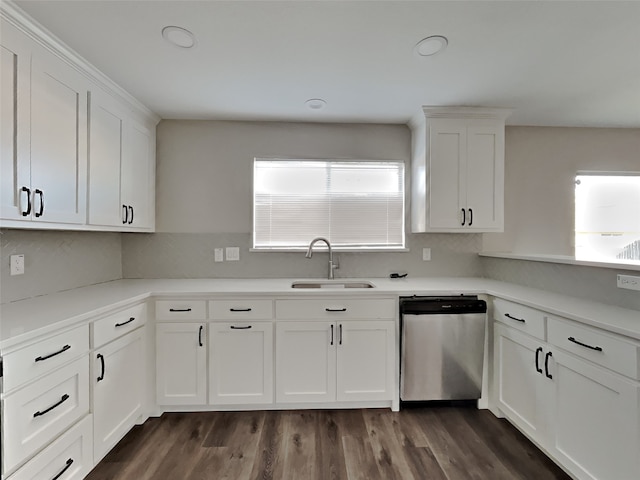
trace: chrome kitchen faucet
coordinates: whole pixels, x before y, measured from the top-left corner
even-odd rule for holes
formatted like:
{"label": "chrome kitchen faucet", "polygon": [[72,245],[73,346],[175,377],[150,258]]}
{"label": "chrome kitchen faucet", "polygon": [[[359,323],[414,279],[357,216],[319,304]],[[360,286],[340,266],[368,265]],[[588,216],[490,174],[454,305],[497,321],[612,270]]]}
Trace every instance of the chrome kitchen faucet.
{"label": "chrome kitchen faucet", "polygon": [[325,242],[328,248],[329,257],[328,274],[328,279],[333,281],[334,277],[334,269],[338,268],[338,264],[334,264],[333,257],[332,248],[329,240],[323,237],[315,237],[311,242],[309,246],[306,254],[306,258],[311,258],[313,253],[313,248],[315,244],[319,241]]}

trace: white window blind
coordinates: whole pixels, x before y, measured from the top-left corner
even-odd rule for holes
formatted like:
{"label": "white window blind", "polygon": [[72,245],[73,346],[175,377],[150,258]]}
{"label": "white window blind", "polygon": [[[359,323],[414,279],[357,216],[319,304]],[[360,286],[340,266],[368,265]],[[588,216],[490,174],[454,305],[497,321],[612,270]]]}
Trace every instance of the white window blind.
{"label": "white window blind", "polygon": [[334,247],[363,249],[372,248],[404,248],[404,162],[288,160],[273,160],[255,159],[254,164],[254,248],[272,249],[306,247],[313,238],[320,236],[328,238]]}

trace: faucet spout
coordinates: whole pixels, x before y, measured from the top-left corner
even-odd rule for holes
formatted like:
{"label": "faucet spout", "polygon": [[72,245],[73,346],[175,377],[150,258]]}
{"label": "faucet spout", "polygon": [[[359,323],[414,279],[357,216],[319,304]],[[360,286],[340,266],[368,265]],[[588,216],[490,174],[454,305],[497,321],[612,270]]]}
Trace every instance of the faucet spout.
{"label": "faucet spout", "polygon": [[310,243],[308,249],[306,253],[306,258],[311,258],[313,254],[313,249],[314,245],[318,242],[324,242],[327,246],[329,255],[328,276],[330,280],[334,279],[334,271],[337,267],[337,265],[334,265],[333,258],[332,248],[329,240],[323,237],[315,237]]}

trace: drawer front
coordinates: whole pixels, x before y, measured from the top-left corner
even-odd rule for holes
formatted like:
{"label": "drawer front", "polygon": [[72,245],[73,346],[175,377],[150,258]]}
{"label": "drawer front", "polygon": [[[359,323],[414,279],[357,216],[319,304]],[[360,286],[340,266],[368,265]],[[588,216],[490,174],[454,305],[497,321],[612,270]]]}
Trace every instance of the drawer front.
{"label": "drawer front", "polygon": [[66,366],[62,367],[37,381],[7,396],[4,400],[3,425],[3,467],[5,471],[12,470],[31,455],[57,437],[75,422],[89,412],[89,359],[87,355]]}
{"label": "drawer front", "polygon": [[89,348],[89,325],[83,325],[72,330],[49,337],[34,344],[6,355],[3,359],[4,369],[4,390],[6,394],[17,387],[53,370],[79,356],[88,352]]}
{"label": "drawer front", "polygon": [[631,378],[640,379],[639,371],[639,345],[629,342],[597,329],[582,325],[569,320],[552,316],[548,316],[548,342],[576,355]]}
{"label": "drawer front", "polygon": [[331,298],[333,299],[281,300],[276,300],[276,318],[281,319],[299,320],[304,319],[327,319],[338,320],[343,318],[348,319],[395,319],[397,314],[397,302],[392,299],[351,299]]}
{"label": "drawer front", "polygon": [[139,304],[108,316],[93,323],[93,347],[97,348],[145,324],[146,320],[146,304]]}
{"label": "drawer front", "polygon": [[501,322],[542,340],[545,340],[545,313],[541,311],[519,304],[500,299],[494,299],[493,304],[493,310],[494,320]]}
{"label": "drawer front", "polygon": [[93,466],[92,447],[92,416],[88,414],[85,418],[66,432],[11,476],[10,480],[52,479],[57,478],[67,480],[81,480],[90,472]]}
{"label": "drawer front", "polygon": [[206,319],[206,301],[192,300],[164,300],[160,301],[156,301],[156,319],[161,320],[175,321],[176,320],[202,320]]}
{"label": "drawer front", "polygon": [[273,318],[273,301],[262,299],[244,299],[240,298],[235,300],[214,300],[209,302],[209,318],[216,320],[269,320]]}

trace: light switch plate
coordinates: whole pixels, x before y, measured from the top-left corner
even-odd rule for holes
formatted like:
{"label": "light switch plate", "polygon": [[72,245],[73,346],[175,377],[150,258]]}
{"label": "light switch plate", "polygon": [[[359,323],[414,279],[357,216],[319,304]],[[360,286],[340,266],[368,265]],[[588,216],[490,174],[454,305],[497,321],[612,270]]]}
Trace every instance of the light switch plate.
{"label": "light switch plate", "polygon": [[214,251],[214,261],[217,262],[223,262],[224,260],[224,252],[223,248],[215,248]]}
{"label": "light switch plate", "polygon": [[423,261],[430,261],[431,259],[431,248],[423,248],[423,253],[422,257]]}
{"label": "light switch plate", "polygon": [[238,261],[239,259],[239,247],[226,247],[226,260],[229,261]]}
{"label": "light switch plate", "polygon": [[21,275],[25,273],[25,258],[24,254],[19,254],[15,255],[10,255],[10,275],[12,276],[17,275]]}

